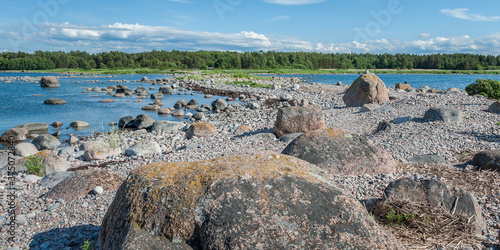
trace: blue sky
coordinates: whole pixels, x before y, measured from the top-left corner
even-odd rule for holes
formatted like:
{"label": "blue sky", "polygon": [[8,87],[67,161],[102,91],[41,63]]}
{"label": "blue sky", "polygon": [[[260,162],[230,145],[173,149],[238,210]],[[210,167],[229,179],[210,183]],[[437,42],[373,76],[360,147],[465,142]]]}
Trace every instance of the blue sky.
{"label": "blue sky", "polygon": [[94,1],[62,0],[16,1],[0,0],[0,51],[21,51],[32,52],[36,50],[58,51],[85,50],[93,53],[114,50],[133,52],[156,50],[223,50],[246,51],[272,50],[281,51],[311,51],[329,53],[412,53],[419,54],[442,53],[468,53],[500,55],[500,0],[469,1],[461,0],[294,0],[150,0]]}

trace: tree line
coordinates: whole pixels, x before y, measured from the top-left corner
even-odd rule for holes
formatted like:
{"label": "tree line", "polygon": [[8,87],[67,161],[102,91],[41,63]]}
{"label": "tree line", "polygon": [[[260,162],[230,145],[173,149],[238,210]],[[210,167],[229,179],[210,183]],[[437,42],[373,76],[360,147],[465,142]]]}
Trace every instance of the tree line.
{"label": "tree line", "polygon": [[500,69],[500,56],[465,54],[461,53],[453,54],[433,54],[427,55],[405,54],[379,54],[335,53],[259,51],[259,52],[201,51],[192,52],[175,50],[169,51],[160,51],[154,50],[149,52],[129,53],[114,51],[91,54],[83,51],[60,52],[37,51],[33,53],[19,52],[4,52],[0,54],[0,70],[45,70],[66,68],[71,69],[87,69],[140,68],[183,69],[288,69],[413,69],[468,70],[479,70]]}

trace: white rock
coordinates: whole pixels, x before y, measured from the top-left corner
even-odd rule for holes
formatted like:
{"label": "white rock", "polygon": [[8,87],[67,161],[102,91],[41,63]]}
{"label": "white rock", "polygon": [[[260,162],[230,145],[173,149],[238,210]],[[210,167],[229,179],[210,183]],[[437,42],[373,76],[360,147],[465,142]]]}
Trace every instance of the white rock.
{"label": "white rock", "polygon": [[94,192],[99,195],[103,194],[104,191],[102,187],[101,186],[97,186],[94,188]]}

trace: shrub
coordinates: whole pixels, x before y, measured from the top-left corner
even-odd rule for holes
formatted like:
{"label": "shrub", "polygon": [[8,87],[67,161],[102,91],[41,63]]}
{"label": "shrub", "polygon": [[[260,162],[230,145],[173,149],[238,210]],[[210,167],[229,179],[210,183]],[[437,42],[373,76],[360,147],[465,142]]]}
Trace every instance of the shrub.
{"label": "shrub", "polygon": [[478,79],[477,81],[467,86],[465,90],[470,95],[472,95],[479,94],[491,99],[500,99],[500,81],[498,81],[490,79],[486,80],[482,79]]}
{"label": "shrub", "polygon": [[88,238],[80,248],[83,250],[90,250],[94,249],[94,244],[92,240],[91,242]]}
{"label": "shrub", "polygon": [[44,158],[38,155],[34,155],[27,157],[26,163],[22,164],[27,168],[28,172],[28,174],[34,174],[38,176],[43,177],[43,163],[42,165],[43,159]]}
{"label": "shrub", "polygon": [[389,222],[392,223],[396,223],[402,225],[406,224],[415,219],[416,215],[413,213],[396,213],[394,209],[392,209],[385,215],[385,219]]}
{"label": "shrub", "polygon": [[103,134],[103,140],[107,145],[109,148],[113,149],[120,148],[122,139],[120,135],[118,134],[118,130],[117,128],[113,126],[111,129],[112,130],[108,133]]}

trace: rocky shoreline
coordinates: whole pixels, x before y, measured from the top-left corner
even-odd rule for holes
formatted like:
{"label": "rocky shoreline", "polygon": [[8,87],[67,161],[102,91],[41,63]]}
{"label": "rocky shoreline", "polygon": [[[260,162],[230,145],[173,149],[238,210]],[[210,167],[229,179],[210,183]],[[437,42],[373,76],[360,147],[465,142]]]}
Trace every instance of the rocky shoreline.
{"label": "rocky shoreline", "polygon": [[[473,155],[479,151],[500,149],[500,116],[487,111],[494,101],[478,96],[469,96],[461,90],[436,91],[405,91],[389,88],[390,100],[366,112],[361,112],[359,107],[347,107],[342,99],[347,85],[330,86],[315,84],[301,84],[300,79],[269,79],[255,80],[259,84],[273,86],[269,88],[254,88],[224,84],[228,81],[240,81],[223,75],[194,80],[179,80],[169,78],[148,82],[154,85],[164,85],[179,84],[183,88],[214,95],[222,94],[241,101],[239,105],[232,105],[230,110],[209,113],[204,120],[215,127],[216,133],[208,137],[195,136],[188,140],[188,124],[198,120],[194,118],[181,129],[170,132],[149,132],[145,129],[118,132],[122,151],[139,143],[154,142],[159,146],[159,151],[149,154],[117,154],[101,160],[85,161],[82,148],[83,141],[77,142],[62,154],[60,148],[51,151],[65,158],[72,170],[102,169],[125,177],[138,167],[157,162],[201,161],[229,155],[263,151],[281,153],[287,146],[292,138],[276,138],[272,131],[276,121],[277,108],[297,105],[303,100],[320,107],[324,115],[326,128],[344,129],[372,142],[375,146],[390,152],[398,164],[397,171],[391,174],[350,176],[331,176],[330,179],[359,200],[366,201],[382,198],[384,189],[393,181],[406,177],[418,179],[438,179],[475,193],[486,223],[486,230],[479,237],[481,244],[464,242],[460,246],[476,248],[487,248],[499,243],[497,238],[500,227],[500,187],[498,181],[498,172],[478,171],[469,163]],[[16,215],[19,223],[15,242],[6,242],[3,237],[0,246],[12,249],[79,249],[87,239],[97,244],[100,226],[108,208],[115,197],[116,190],[105,190],[101,193],[93,191],[69,203],[63,199],[53,200],[42,196],[52,189],[45,186],[51,182],[32,178],[23,172],[14,177],[18,197]],[[427,110],[432,107],[456,108],[462,111],[464,119],[460,122],[452,123],[438,121],[424,122],[423,118]],[[413,157],[419,155],[438,155],[442,161],[438,164],[434,162],[419,162]],[[7,199],[2,196],[0,219],[1,224],[8,222]],[[380,122],[389,121],[391,129],[375,132]],[[0,179],[0,189],[5,192],[8,183],[7,176],[3,173]],[[484,181],[484,185],[489,187],[489,191],[473,186],[479,181]],[[7,227],[3,226],[1,232],[3,236],[7,233]],[[88,140],[102,140],[102,136],[97,138]],[[465,180],[468,173],[471,181]]]}

